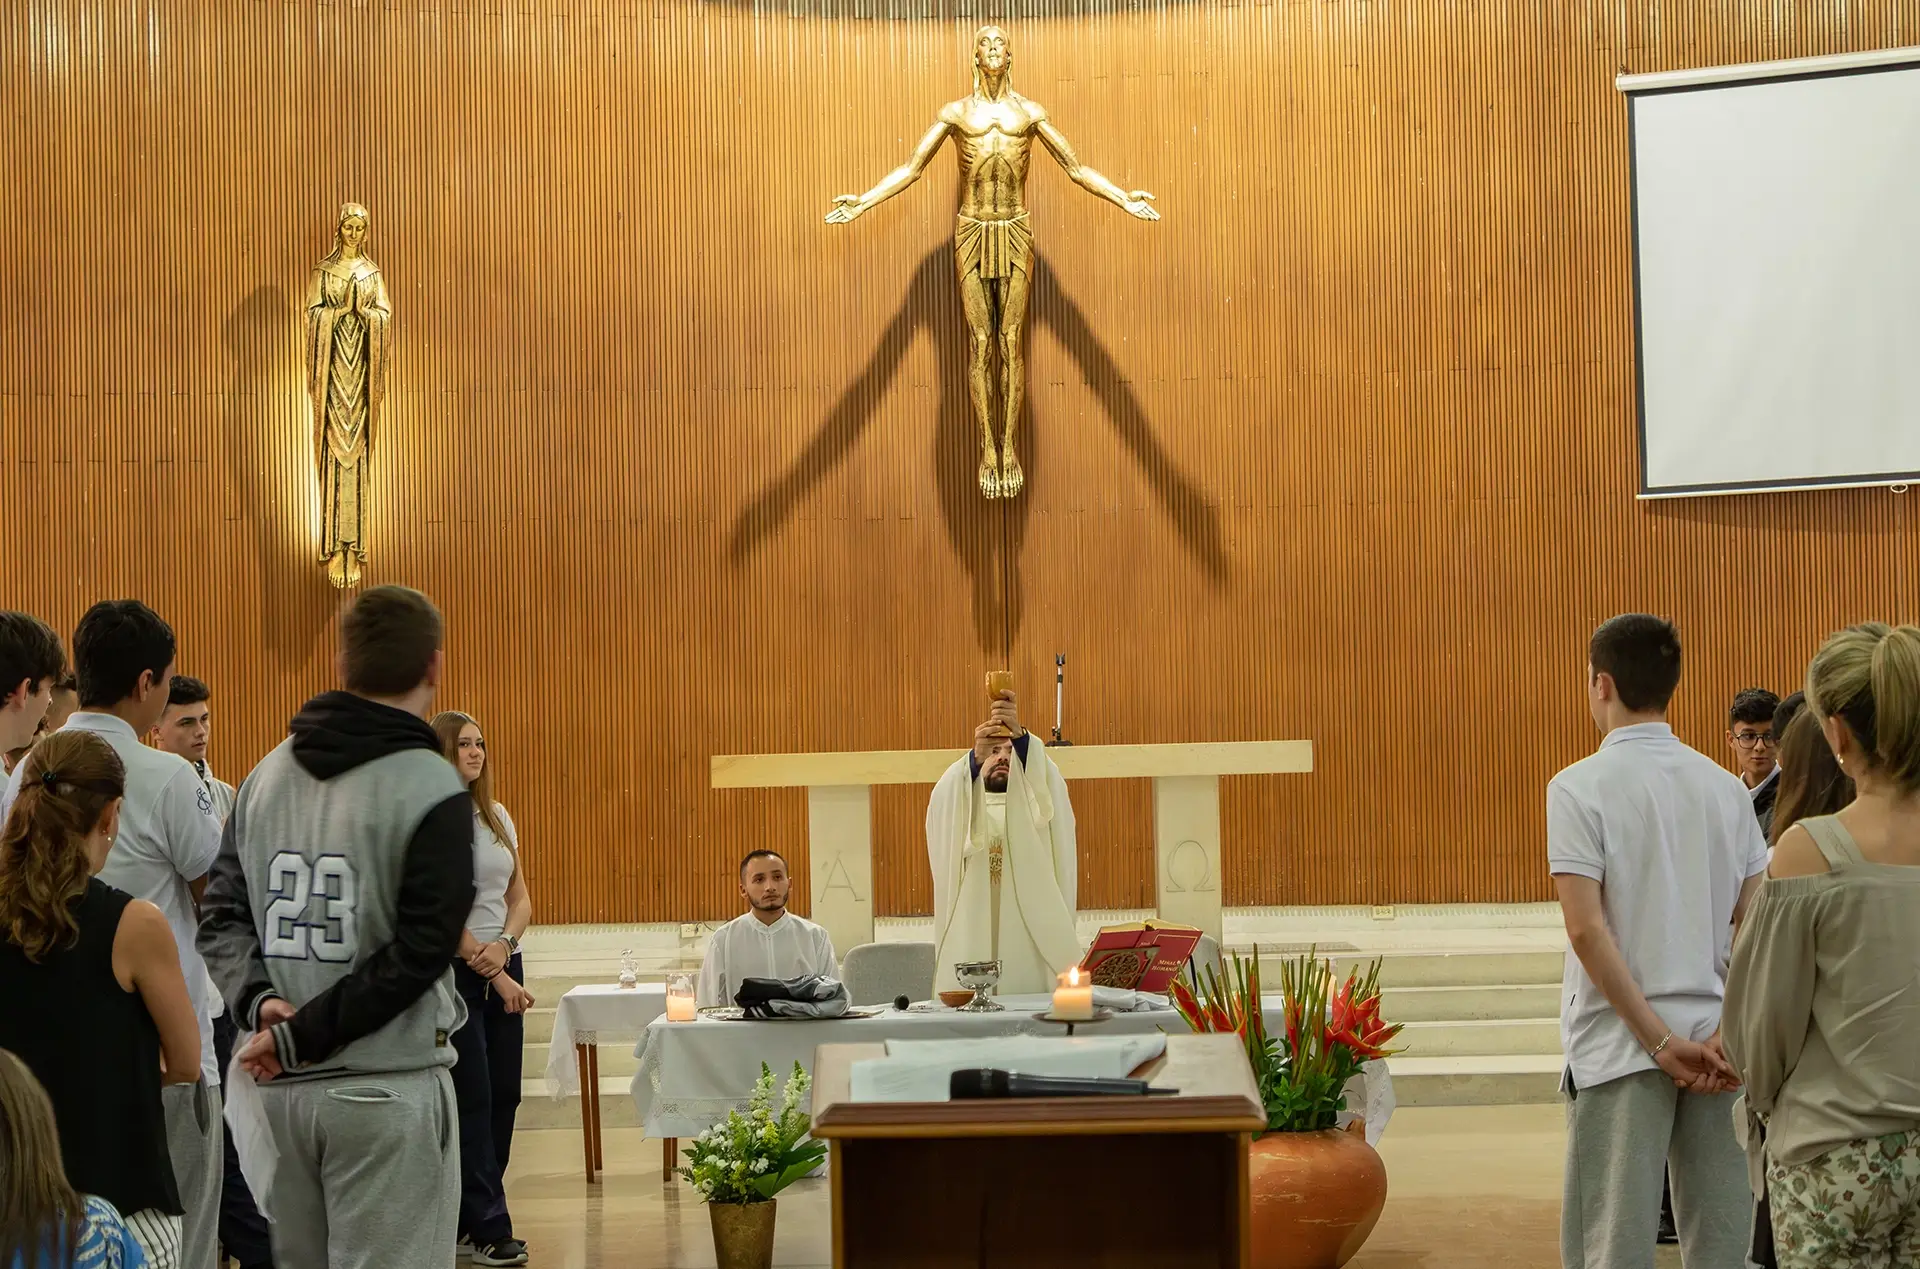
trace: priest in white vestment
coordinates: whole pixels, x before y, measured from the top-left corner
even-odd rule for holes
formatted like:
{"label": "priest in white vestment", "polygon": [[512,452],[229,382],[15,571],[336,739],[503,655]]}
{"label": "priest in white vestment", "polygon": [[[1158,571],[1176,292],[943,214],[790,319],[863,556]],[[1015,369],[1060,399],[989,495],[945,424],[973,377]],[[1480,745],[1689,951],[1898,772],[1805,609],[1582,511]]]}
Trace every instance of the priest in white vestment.
{"label": "priest in white vestment", "polygon": [[1052,992],[1058,974],[1081,960],[1083,952],[1076,929],[1077,863],[1074,820],[1066,785],[1040,741],[1019,725],[1014,694],[1003,691],[988,721],[976,730],[974,749],[949,768],[935,787],[928,810],[926,828],[934,894],[935,979],[938,990],[958,987],[954,965],[971,961],[1000,960],[999,990],[1007,995]]}
{"label": "priest in white vestment", "polygon": [[746,978],[790,979],[807,975],[837,977],[835,951],[825,928],[785,911],[791,884],[787,862],[775,852],[760,850],[748,855],[740,867],[740,891],[751,910],[713,931],[696,989],[699,1007],[732,1005],[741,983]]}

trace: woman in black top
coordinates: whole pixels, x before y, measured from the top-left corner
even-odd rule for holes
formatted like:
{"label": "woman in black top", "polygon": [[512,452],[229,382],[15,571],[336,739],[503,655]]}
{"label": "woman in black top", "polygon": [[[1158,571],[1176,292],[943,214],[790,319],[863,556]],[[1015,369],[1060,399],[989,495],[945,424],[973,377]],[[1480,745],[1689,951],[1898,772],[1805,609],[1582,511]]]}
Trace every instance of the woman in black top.
{"label": "woman in black top", "polygon": [[124,787],[124,767],[109,745],[90,733],[65,731],[44,737],[25,759],[17,799],[0,833],[0,1046],[19,1055],[45,1087],[53,1103],[68,1180],[77,1192],[103,1197],[122,1213],[158,1264],[171,1263],[166,1243],[177,1234],[181,1205],[169,1159],[160,1093],[161,1083],[189,1083],[199,1077],[200,1037],[170,929],[159,909],[93,879],[112,846]]}

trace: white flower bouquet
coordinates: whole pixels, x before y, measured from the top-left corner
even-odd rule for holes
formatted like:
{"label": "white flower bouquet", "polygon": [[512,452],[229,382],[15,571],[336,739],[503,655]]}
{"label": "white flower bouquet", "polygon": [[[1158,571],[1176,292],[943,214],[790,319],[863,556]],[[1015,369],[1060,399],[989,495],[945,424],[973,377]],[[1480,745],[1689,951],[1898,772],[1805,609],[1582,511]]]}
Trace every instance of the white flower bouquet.
{"label": "white flower bouquet", "polygon": [[764,1062],[746,1112],[732,1111],[726,1121],[699,1134],[684,1151],[688,1165],[678,1170],[707,1203],[751,1204],[769,1201],[781,1190],[819,1167],[827,1152],[827,1144],[809,1139],[811,1116],[800,1108],[810,1086],[810,1076],[796,1062],[776,1109],[774,1102],[772,1071]]}

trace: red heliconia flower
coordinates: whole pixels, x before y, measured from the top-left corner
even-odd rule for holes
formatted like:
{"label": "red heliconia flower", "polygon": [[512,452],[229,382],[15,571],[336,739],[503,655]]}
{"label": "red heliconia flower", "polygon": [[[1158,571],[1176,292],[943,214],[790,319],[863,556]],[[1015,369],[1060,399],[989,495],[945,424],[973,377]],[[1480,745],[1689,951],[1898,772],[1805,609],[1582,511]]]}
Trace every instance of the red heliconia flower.
{"label": "red heliconia flower", "polygon": [[1331,1030],[1341,1032],[1350,1030],[1353,1016],[1352,995],[1354,983],[1351,977],[1334,993],[1329,1010],[1329,1026]]}
{"label": "red heliconia flower", "polygon": [[1327,1033],[1329,1044],[1341,1044],[1350,1049],[1356,1058],[1363,1061],[1386,1056],[1389,1051],[1386,1047],[1402,1028],[1398,1024],[1388,1025],[1380,1017],[1380,997],[1376,994],[1343,1010],[1337,1022],[1330,1021]]}
{"label": "red heliconia flower", "polygon": [[1170,994],[1177,1010],[1193,1031],[1203,1030],[1201,1009],[1191,990],[1183,981],[1177,979],[1171,984]]}
{"label": "red heliconia flower", "polygon": [[1359,1048],[1364,1050],[1364,1057],[1375,1058],[1385,1056],[1388,1050],[1386,1046],[1403,1030],[1400,1024],[1387,1024],[1380,1017],[1380,1002],[1377,996],[1368,1001],[1358,1029]]}

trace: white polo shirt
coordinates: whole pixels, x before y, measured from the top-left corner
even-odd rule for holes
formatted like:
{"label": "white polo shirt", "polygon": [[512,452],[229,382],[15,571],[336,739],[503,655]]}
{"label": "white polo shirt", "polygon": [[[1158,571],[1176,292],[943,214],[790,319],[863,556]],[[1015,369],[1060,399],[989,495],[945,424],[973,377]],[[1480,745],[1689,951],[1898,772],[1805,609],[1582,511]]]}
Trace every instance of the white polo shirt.
{"label": "white polo shirt", "polygon": [[[1597,753],[1561,771],[1549,785],[1547,804],[1548,855],[1552,873],[1586,877],[1601,882],[1608,924],[1642,993],[1673,1034],[1703,1042],[1718,1030],[1732,939],[1732,917],[1743,884],[1767,868],[1767,854],[1746,787],[1738,777],[1678,740],[1665,722],[1620,727],[1607,735]],[[1565,957],[1561,1026],[1563,1047],[1575,1088],[1589,1087],[1657,1067],[1569,949]]]}
{"label": "white polo shirt", "polygon": [[[188,883],[206,875],[220,849],[221,829],[210,790],[187,760],[144,744],[127,722],[110,714],[75,712],[62,731],[89,731],[107,742],[120,757],[126,772],[126,789],[115,839],[99,878],[107,884],[160,907],[175,937],[188,992],[200,1020],[203,1076],[216,1084],[220,1074],[215,1060],[211,1022],[218,999],[196,945],[197,915]],[[26,764],[13,773],[0,806],[0,817],[11,812]]]}
{"label": "white polo shirt", "polygon": [[207,787],[214,802],[214,816],[222,826],[231,813],[237,794],[235,788],[212,774],[204,760],[196,764],[190,763]]}

